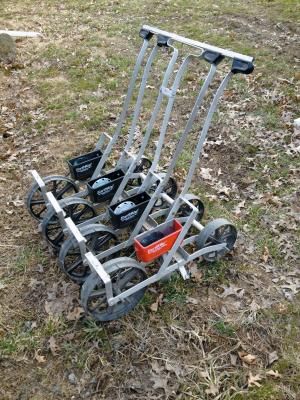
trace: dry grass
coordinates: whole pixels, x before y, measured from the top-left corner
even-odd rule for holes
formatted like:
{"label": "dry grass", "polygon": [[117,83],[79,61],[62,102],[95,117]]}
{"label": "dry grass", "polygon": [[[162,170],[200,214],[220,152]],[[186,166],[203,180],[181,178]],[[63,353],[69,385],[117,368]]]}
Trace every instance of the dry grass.
{"label": "dry grass", "polygon": [[[158,2],[143,4],[139,2],[79,1],[17,1],[5,5],[0,21],[4,28],[43,31],[44,39],[17,41],[18,59],[14,66],[0,68],[0,127],[1,139],[0,193],[2,204],[1,216],[0,337],[1,399],[164,399],[297,399],[299,395],[300,368],[299,353],[299,270],[299,215],[298,138],[293,134],[292,122],[297,116],[299,101],[299,60],[297,56],[299,6],[296,1],[221,1],[215,4],[197,1]],[[26,170],[36,168],[43,174],[65,171],[64,161],[72,155],[90,149],[97,138],[99,130],[113,131],[129,76],[140,43],[137,33],[141,24],[146,22],[195,38],[256,56],[256,70],[252,77],[234,80],[227,91],[210,136],[202,166],[211,169],[212,181],[203,180],[199,173],[194,180],[194,192],[201,193],[207,207],[206,220],[216,216],[225,216],[235,222],[240,230],[239,244],[233,255],[213,267],[199,263],[203,271],[203,282],[183,281],[178,277],[150,289],[139,306],[126,318],[103,326],[78,315],[78,288],[63,276],[42,242],[36,226],[23,207],[22,201],[30,183]],[[189,160],[188,148],[176,172],[179,183]],[[172,121],[178,127],[191,106],[185,103],[183,112]],[[164,297],[156,313],[150,311],[150,306],[162,292]],[[193,75],[189,78],[192,85],[197,83]],[[234,293],[225,292],[229,286]]]}

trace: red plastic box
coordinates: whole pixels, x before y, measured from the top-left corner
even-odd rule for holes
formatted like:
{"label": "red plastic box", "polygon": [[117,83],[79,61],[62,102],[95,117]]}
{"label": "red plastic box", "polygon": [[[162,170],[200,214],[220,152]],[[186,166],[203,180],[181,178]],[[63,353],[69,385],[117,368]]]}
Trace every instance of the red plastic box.
{"label": "red plastic box", "polygon": [[[146,232],[134,239],[134,245],[137,257],[141,262],[150,262],[164,254],[170,250],[174,244],[183,227],[176,219],[171,221],[160,225],[153,230]],[[145,247],[140,243],[141,240],[146,238],[148,234],[149,235],[153,234],[153,232],[161,232],[165,236]]]}

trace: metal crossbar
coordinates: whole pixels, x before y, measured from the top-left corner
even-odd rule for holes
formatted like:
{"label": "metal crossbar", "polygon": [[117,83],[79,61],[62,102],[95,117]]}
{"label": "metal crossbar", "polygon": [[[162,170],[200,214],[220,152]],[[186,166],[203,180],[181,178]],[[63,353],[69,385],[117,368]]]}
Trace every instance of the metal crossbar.
{"label": "metal crossbar", "polygon": [[217,53],[219,53],[224,56],[234,59],[238,59],[247,62],[253,62],[254,58],[250,56],[248,56],[229,50],[221,48],[204,43],[194,40],[186,38],[182,36],[159,29],[148,25],[143,25],[142,29],[150,32],[156,35],[162,35],[168,37],[173,40],[180,43],[202,50],[208,50]]}

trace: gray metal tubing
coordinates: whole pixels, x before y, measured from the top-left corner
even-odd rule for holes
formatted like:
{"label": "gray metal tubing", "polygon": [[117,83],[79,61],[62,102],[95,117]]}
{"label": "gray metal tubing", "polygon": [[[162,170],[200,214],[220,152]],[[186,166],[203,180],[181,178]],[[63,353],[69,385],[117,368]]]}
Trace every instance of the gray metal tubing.
{"label": "gray metal tubing", "polygon": [[[173,106],[175,99],[176,93],[179,87],[182,78],[192,58],[198,57],[201,55],[195,55],[191,54],[186,57],[182,63],[177,73],[173,84],[171,90],[167,89],[167,94],[169,91],[169,98],[166,110],[161,127],[160,132],[158,143],[155,153],[151,168],[148,175],[139,190],[139,192],[145,191],[149,186],[151,175],[156,169],[158,164],[163,144]],[[166,89],[164,85],[163,85],[160,91],[164,93]],[[167,182],[167,180],[164,181]]]}
{"label": "gray metal tubing", "polygon": [[194,40],[189,39],[179,35],[172,33],[147,25],[143,25],[142,29],[149,31],[156,35],[162,35],[170,38],[176,41],[198,49],[211,51],[219,53],[226,57],[235,58],[247,62],[251,62],[255,59],[253,57],[244,55],[230,50],[224,49],[204,43]]}
{"label": "gray metal tubing", "polygon": [[[151,134],[158,114],[160,110],[163,97],[161,90],[158,96],[149,122],[147,128],[144,138],[143,142],[136,157],[136,163],[132,163],[127,171],[125,176],[122,181],[120,185],[111,202],[113,204],[117,202],[120,198],[123,191],[129,180],[136,166],[137,161],[139,161],[143,155]],[[172,71],[173,72],[178,55],[178,50],[172,46],[173,50],[173,53],[164,76],[163,79],[162,85],[165,86],[168,84]]]}
{"label": "gray metal tubing", "polygon": [[208,130],[210,126],[213,115],[217,107],[219,100],[223,94],[224,91],[228,83],[232,76],[230,71],[224,78],[215,94],[215,95],[211,104],[206,118],[200,135],[198,143],[193,156],[191,164],[185,183],[184,187],[182,191],[182,195],[186,194],[190,187],[191,183],[197,163],[201,155],[202,149],[207,136]]}
{"label": "gray metal tubing", "polygon": [[[174,82],[170,91],[170,95],[161,128],[160,132],[159,141],[155,153],[151,168],[152,171],[155,171],[157,167],[159,161],[160,155],[164,141],[165,136],[173,107],[177,90],[178,90],[181,80],[192,58],[199,57],[194,55],[189,55],[185,59],[176,75]],[[163,88],[160,89],[163,90]]]}
{"label": "gray metal tubing", "polygon": [[[184,131],[177,145],[171,162],[167,170],[163,179],[161,179],[147,206],[144,211],[133,231],[129,238],[131,238],[137,235],[145,221],[153,206],[156,200],[163,190],[164,185],[168,182],[168,180],[174,169],[178,158],[186,141],[199,108],[206,92],[212,80],[216,70],[216,66],[212,66],[202,87],[197,98],[191,114]],[[184,61],[182,65],[181,64],[182,69],[181,73],[176,84],[178,86],[183,73],[191,59],[195,55],[189,55]],[[150,178],[153,173],[153,163],[150,170],[139,191],[146,190],[149,183]],[[169,212],[169,219],[172,218]],[[180,69],[177,74],[179,75]]]}
{"label": "gray metal tubing", "polygon": [[130,81],[127,94],[124,102],[122,111],[114,134],[112,139],[107,146],[93,174],[91,179],[95,179],[100,173],[107,159],[121,132],[122,128],[126,115],[132,96],[138,74],[146,52],[149,44],[149,40],[144,40],[144,41],[139,54],[137,58],[133,73]]}
{"label": "gray metal tubing", "polygon": [[205,95],[212,81],[216,71],[217,67],[216,65],[212,64],[209,72],[202,86],[195,102],[193,108],[186,125],[184,131],[182,135],[183,139],[180,143],[180,148],[181,146],[183,147],[188,134],[189,134],[194,122],[200,107],[203,101]]}
{"label": "gray metal tubing", "polygon": [[181,245],[181,243],[184,239],[185,238],[187,233],[196,217],[198,213],[198,209],[188,202],[183,200],[183,198],[179,197],[180,203],[185,202],[191,208],[191,212],[188,218],[176,240],[170,251],[165,255],[163,263],[160,268],[159,272],[163,271],[167,268],[171,261],[174,255],[177,250]]}
{"label": "gray metal tubing", "polygon": [[[227,246],[223,243],[198,250],[198,251],[190,256],[188,260],[182,259],[167,267],[163,271],[159,270],[159,272],[153,275],[116,296],[112,297],[108,302],[110,306],[114,305],[120,301],[125,299],[132,294],[147,286],[160,280],[165,276],[167,276],[174,271],[178,270],[188,262],[205,254],[215,251],[219,251],[223,249]],[[194,254],[197,254],[197,257],[194,257]]]}
{"label": "gray metal tubing", "polygon": [[140,114],[142,102],[147,82],[148,77],[150,72],[153,61],[160,46],[156,45],[152,50],[147,62],[143,75],[136,103],[133,118],[128,137],[127,143],[123,152],[117,164],[117,168],[122,166],[125,160],[126,156],[125,152],[129,151],[132,145],[137,124],[138,119]]}
{"label": "gray metal tubing", "polygon": [[[197,163],[201,155],[203,147],[213,115],[217,107],[218,102],[224,91],[232,75],[231,71],[225,75],[222,81],[217,90],[210,106],[202,129],[199,134],[199,138],[191,163],[187,177],[183,188],[180,195],[184,196],[187,193],[190,187]],[[167,219],[168,221],[174,217],[180,206],[178,199],[176,199],[170,209],[169,215]]]}

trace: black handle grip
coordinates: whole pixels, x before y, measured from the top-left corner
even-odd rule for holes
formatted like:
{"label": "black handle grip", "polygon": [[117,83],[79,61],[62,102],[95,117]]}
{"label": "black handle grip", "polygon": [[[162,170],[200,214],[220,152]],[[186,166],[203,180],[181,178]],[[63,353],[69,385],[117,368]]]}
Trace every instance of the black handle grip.
{"label": "black handle grip", "polygon": [[168,45],[168,41],[170,38],[166,36],[160,35],[158,35],[157,38],[157,45],[161,47],[167,47]]}
{"label": "black handle grip", "polygon": [[232,65],[231,72],[234,74],[242,73],[243,74],[251,74],[253,71],[254,70],[254,66],[252,62],[250,62],[242,61],[238,59],[234,59]]}
{"label": "black handle grip", "polygon": [[145,40],[150,40],[152,38],[153,34],[153,33],[148,30],[142,28],[139,33],[139,36]]}
{"label": "black handle grip", "polygon": [[204,59],[211,64],[213,64],[218,65],[224,58],[224,56],[222,54],[215,52],[207,50],[205,50],[202,54],[202,58]]}

